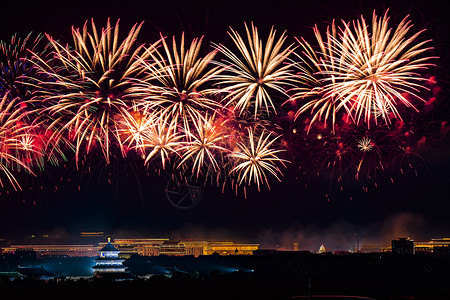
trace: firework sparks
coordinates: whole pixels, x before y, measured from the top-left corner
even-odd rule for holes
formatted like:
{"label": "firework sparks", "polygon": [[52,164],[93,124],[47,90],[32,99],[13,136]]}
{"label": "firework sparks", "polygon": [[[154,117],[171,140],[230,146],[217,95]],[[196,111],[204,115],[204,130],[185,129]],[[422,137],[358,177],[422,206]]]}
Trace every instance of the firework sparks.
{"label": "firework sparks", "polygon": [[237,172],[238,174],[239,186],[244,182],[249,185],[252,181],[257,184],[258,190],[263,183],[269,186],[267,175],[267,172],[271,174],[280,181],[279,177],[282,173],[277,165],[279,163],[283,164],[288,161],[278,158],[277,153],[284,151],[275,148],[273,144],[279,137],[272,138],[271,132],[267,134],[263,131],[259,137],[254,136],[254,131],[248,128],[248,144],[239,142],[237,144],[237,149],[230,154],[230,157],[236,160],[236,165],[231,172]]}
{"label": "firework sparks", "polygon": [[218,76],[218,84],[223,86],[222,90],[227,93],[226,99],[228,105],[233,105],[235,109],[241,113],[253,107],[255,119],[259,112],[260,108],[264,107],[267,113],[276,112],[276,109],[272,93],[277,92],[282,95],[286,95],[286,86],[293,84],[294,78],[291,71],[291,63],[288,63],[288,57],[293,50],[292,44],[282,48],[287,37],[284,33],[276,40],[276,31],[272,27],[264,47],[262,40],[260,40],[257,28],[252,23],[251,31],[245,23],[248,45],[236,30],[230,29],[229,34],[238,50],[238,56],[231,50],[222,45],[216,45],[217,49],[225,56],[226,60],[219,64],[223,66],[227,72]]}
{"label": "firework sparks", "polygon": [[211,51],[205,57],[200,57],[200,51],[202,43],[202,38],[193,39],[189,47],[185,49],[185,39],[183,34],[179,45],[173,36],[171,48],[165,38],[161,36],[163,51],[157,49],[156,44],[148,48],[140,59],[140,67],[148,76],[143,80],[138,80],[133,87],[133,95],[141,100],[139,106],[144,106],[146,111],[159,114],[164,118],[168,116],[183,122],[183,127],[189,128],[191,123],[196,122],[201,116],[201,112],[208,111],[213,111],[221,105],[214,99],[213,95],[218,93],[217,89],[208,87],[207,83],[222,70],[219,66],[209,68],[217,51]]}
{"label": "firework sparks", "polygon": [[25,38],[21,38],[16,35],[13,35],[10,42],[0,42],[0,94],[3,98],[4,94],[8,94],[9,99],[20,99],[15,103],[18,105],[25,106],[28,104],[24,101],[31,99],[32,90],[25,80],[36,76],[35,70],[29,60],[30,58],[30,51],[34,52],[38,52],[41,45],[42,35],[38,35],[33,39],[32,33],[29,33]]}
{"label": "firework sparks", "polygon": [[418,40],[423,30],[409,36],[409,32],[412,26],[406,16],[394,30],[388,27],[387,11],[383,17],[378,17],[374,11],[371,31],[363,17],[351,24],[343,22],[342,27],[336,28],[334,25],[327,29],[325,42],[322,38],[316,27],[315,32],[320,51],[316,54],[308,43],[301,42],[307,59],[315,68],[318,72],[306,74],[303,77],[319,77],[314,81],[320,84],[309,90],[301,89],[293,99],[298,99],[314,97],[299,109],[298,115],[310,109],[315,113],[312,122],[321,117],[327,119],[331,116],[334,127],[337,112],[343,109],[357,125],[363,120],[369,128],[371,123],[377,124],[380,117],[386,125],[391,123],[392,118],[402,119],[398,108],[399,104],[415,109],[414,103],[409,99],[414,98],[423,101],[418,92],[425,89],[426,79],[419,74],[433,65],[429,61],[436,57],[427,56],[432,48],[426,46],[431,40]]}
{"label": "firework sparks", "polygon": [[42,171],[47,159],[53,164],[57,165],[61,158],[65,161],[65,157],[58,144],[51,145],[52,150],[49,149],[49,135],[46,129],[48,120],[39,113],[39,102],[34,100],[34,94],[40,92],[35,83],[43,78],[31,61],[32,57],[32,53],[39,53],[40,57],[45,57],[48,53],[48,45],[43,45],[42,41],[43,35],[40,34],[36,35],[30,33],[24,38],[20,38],[15,34],[9,43],[4,42],[0,42],[0,96],[5,96],[14,103],[14,110],[20,110],[22,115],[20,121],[27,129],[22,136],[20,142],[24,151],[19,152],[25,156],[23,160],[29,165],[37,165]]}
{"label": "firework sparks", "polygon": [[138,75],[136,58],[143,46],[136,46],[136,40],[142,24],[133,26],[126,37],[121,43],[119,39],[119,21],[112,27],[108,19],[107,25],[98,32],[93,20],[91,21],[92,33],[89,30],[87,21],[82,30],[72,27],[72,33],[74,41],[74,50],[62,45],[47,34],[47,37],[51,44],[56,66],[52,66],[35,54],[37,65],[41,68],[41,72],[47,75],[51,80],[43,81],[39,84],[46,86],[50,92],[44,97],[43,101],[49,107],[45,110],[52,116],[53,120],[49,128],[54,130],[53,139],[57,140],[62,139],[64,135],[75,141],[76,159],[78,163],[82,146],[85,146],[86,153],[89,153],[95,144],[99,144],[107,162],[109,162],[110,150],[110,144],[117,138],[114,129],[115,118],[119,116],[126,117],[126,111],[133,106],[133,102],[128,96],[128,90],[130,86],[129,77]]}
{"label": "firework sparks", "polygon": [[137,149],[143,153],[145,152],[143,146],[145,142],[145,138],[144,133],[149,130],[151,127],[155,126],[155,115],[143,113],[137,110],[133,110],[133,111],[125,113],[125,118],[124,116],[120,116],[116,118],[116,131],[119,138],[118,141],[121,146],[123,156],[125,157],[129,149]]}
{"label": "firework sparks", "polygon": [[228,138],[228,136],[222,129],[226,121],[221,122],[216,120],[214,115],[212,116],[207,116],[198,123],[195,123],[195,132],[187,132],[187,137],[188,139],[180,150],[184,152],[180,165],[184,164],[188,161],[192,162],[193,173],[195,173],[198,178],[203,166],[208,165],[207,169],[216,172],[220,168],[216,159],[217,153],[221,154],[229,152],[225,146],[225,142]]}
{"label": "firework sparks", "polygon": [[[20,187],[12,172],[23,170],[30,171],[36,165],[42,170],[46,158],[57,163],[66,149],[75,150],[76,165],[88,163],[88,154],[100,152],[108,164],[119,149],[124,158],[132,149],[144,160],[143,168],[154,167],[158,173],[172,173],[172,178],[196,181],[214,179],[218,184],[230,181],[233,187],[256,185],[259,190],[273,176],[280,182],[286,162],[295,161],[301,164],[303,175],[328,176],[331,182],[355,181],[364,184],[379,173],[398,168],[402,173],[414,169],[414,161],[420,161],[431,132],[446,131],[448,127],[416,130],[426,118],[426,113],[439,103],[435,75],[426,77],[421,74],[433,66],[432,48],[423,36],[423,30],[412,34],[412,24],[406,16],[396,27],[389,27],[387,12],[379,18],[374,11],[371,24],[362,18],[337,26],[333,21],[323,34],[314,26],[316,47],[301,38],[297,39],[298,45],[288,43],[285,31],[280,36],[272,26],[266,40],[262,39],[255,25],[245,25],[245,34],[241,35],[231,28],[228,34],[235,51],[225,45],[212,43],[213,48],[202,54],[203,37],[187,42],[183,33],[180,40],[166,38],[161,34],[158,40],[145,46],[136,42],[143,23],[134,25],[124,38],[119,38],[119,21],[112,27],[109,20],[99,31],[92,19],[81,28],[72,27],[73,44],[63,45],[49,35],[38,35],[34,41],[30,34],[23,40],[14,35],[10,43],[0,43],[0,170],[15,189]],[[40,49],[42,36],[49,40],[44,50]],[[297,61],[291,60],[291,53],[296,55]],[[297,48],[302,49],[300,54],[295,54]],[[427,99],[426,90],[432,93]]]}
{"label": "firework sparks", "polygon": [[372,142],[370,138],[366,136],[367,137],[364,137],[360,140],[358,140],[358,149],[363,152],[367,152],[371,150],[373,146]]}
{"label": "firework sparks", "polygon": [[[23,169],[34,175],[27,163],[26,157],[36,151],[32,145],[32,141],[27,134],[30,127],[20,120],[23,118],[21,109],[14,109],[14,100],[8,102],[8,94],[5,94],[0,102],[0,169],[15,189],[21,189],[20,185],[14,176],[13,171]],[[3,181],[0,177],[0,185],[4,185]]]}
{"label": "firework sparks", "polygon": [[[169,117],[167,114],[164,118],[159,118],[153,122],[151,126],[146,127],[146,130],[142,131],[140,134],[142,138],[142,144],[138,145],[137,149],[144,152],[144,164],[148,164],[154,156],[159,155],[161,159],[162,168],[165,169],[166,165],[166,161],[170,161],[170,158],[173,154],[177,154],[177,150],[181,145],[181,136],[178,131],[177,124],[178,122],[176,118],[169,121]],[[147,155],[147,149],[151,150]]]}

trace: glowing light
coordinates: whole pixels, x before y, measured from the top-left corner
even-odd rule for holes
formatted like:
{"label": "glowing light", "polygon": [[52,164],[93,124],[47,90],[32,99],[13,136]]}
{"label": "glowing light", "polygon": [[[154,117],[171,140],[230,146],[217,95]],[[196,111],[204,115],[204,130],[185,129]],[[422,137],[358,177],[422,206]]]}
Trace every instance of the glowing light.
{"label": "glowing light", "polygon": [[226,47],[222,45],[216,45],[217,49],[227,58],[221,63],[217,63],[227,69],[224,73],[218,76],[218,83],[227,94],[225,98],[228,106],[233,105],[235,109],[241,113],[246,110],[253,109],[255,118],[261,108],[265,108],[266,113],[276,112],[276,108],[270,93],[277,92],[282,95],[286,95],[286,85],[292,85],[295,80],[292,74],[291,65],[287,58],[293,49],[292,45],[289,45],[283,49],[286,38],[285,32],[276,40],[276,31],[272,27],[264,47],[262,40],[260,40],[257,28],[252,23],[250,30],[246,23],[245,26],[248,44],[237,31],[230,29],[229,34],[238,50],[237,54]]}
{"label": "glowing light", "polygon": [[373,146],[372,143],[372,141],[367,136],[358,141],[358,148],[360,151],[367,152],[371,150]]}
{"label": "glowing light", "polygon": [[424,101],[417,92],[426,89],[427,78],[419,73],[433,65],[429,61],[436,57],[427,56],[432,48],[426,46],[431,40],[418,40],[423,30],[408,36],[410,30],[412,26],[406,16],[394,30],[388,27],[388,20],[387,11],[383,17],[378,17],[374,11],[371,29],[363,17],[350,24],[343,22],[341,27],[336,27],[334,22],[327,29],[324,40],[316,25],[314,32],[320,49],[316,52],[305,40],[298,40],[304,51],[304,60],[306,67],[302,71],[301,78],[309,88],[298,88],[293,98],[308,101],[297,111],[297,117],[309,110],[314,114],[311,123],[322,118],[335,124],[337,114],[342,108],[357,125],[363,120],[369,128],[371,123],[377,124],[380,117],[385,124],[390,124],[392,118],[401,119],[399,104],[416,110],[412,98]]}
{"label": "glowing light", "polygon": [[52,46],[52,53],[57,64],[53,66],[36,54],[34,58],[41,72],[47,75],[49,79],[38,83],[47,87],[48,91],[41,101],[48,106],[43,112],[50,115],[53,120],[49,128],[55,130],[52,139],[57,141],[67,136],[75,142],[76,159],[78,163],[83,148],[88,154],[97,143],[100,147],[106,160],[109,163],[110,151],[110,146],[117,137],[114,129],[115,117],[126,118],[126,111],[135,104],[129,96],[130,76],[137,76],[137,57],[143,46],[136,46],[136,39],[142,24],[135,24],[121,43],[119,39],[119,21],[112,27],[108,18],[107,25],[98,32],[94,20],[91,20],[91,30],[85,22],[83,29],[72,27],[72,33],[74,44],[72,49],[61,44],[50,36],[46,35]]}
{"label": "glowing light", "polygon": [[195,132],[187,132],[187,137],[188,139],[180,149],[180,151],[184,152],[180,164],[185,164],[188,160],[193,162],[192,168],[198,177],[202,168],[206,163],[207,169],[216,172],[220,168],[217,161],[216,156],[217,156],[228,151],[225,147],[225,142],[228,138],[227,134],[220,130],[223,124],[223,122],[216,124],[215,116],[207,116],[203,119],[199,119],[199,122],[194,124],[195,126]]}
{"label": "glowing light", "polygon": [[161,36],[162,52],[154,45],[146,49],[145,54],[139,58],[140,69],[148,75],[144,79],[136,81],[132,88],[132,95],[139,99],[139,106],[145,107],[145,111],[161,115],[162,118],[168,117],[177,119],[181,122],[183,127],[188,128],[201,117],[201,112],[209,111],[213,112],[221,104],[212,97],[219,92],[215,89],[207,86],[208,81],[220,72],[221,68],[217,66],[211,68],[211,63],[217,51],[210,52],[204,57],[199,57],[202,42],[202,38],[193,39],[189,47],[185,49],[185,39],[183,34],[178,45],[174,37],[170,48],[165,38]]}
{"label": "glowing light", "polygon": [[237,142],[238,149],[229,155],[236,160],[236,165],[231,172],[237,172],[238,174],[239,185],[245,182],[248,186],[252,182],[256,183],[259,190],[261,184],[265,183],[269,187],[269,184],[266,173],[271,174],[280,181],[279,177],[282,173],[277,165],[279,163],[283,165],[286,161],[276,155],[284,150],[273,148],[273,143],[278,139],[278,135],[273,139],[271,133],[262,132],[259,137],[255,137],[252,129],[248,129],[248,141],[245,143]]}
{"label": "glowing light", "polygon": [[[21,188],[12,171],[23,169],[34,175],[29,166],[30,160],[26,158],[34,152],[33,147],[28,145],[25,149],[23,141],[28,141],[27,132],[31,126],[24,125],[21,121],[22,113],[21,109],[14,109],[15,101],[8,101],[8,93],[6,93],[0,101],[0,170],[13,187],[16,190]],[[4,182],[0,176],[0,183],[3,188]]]}

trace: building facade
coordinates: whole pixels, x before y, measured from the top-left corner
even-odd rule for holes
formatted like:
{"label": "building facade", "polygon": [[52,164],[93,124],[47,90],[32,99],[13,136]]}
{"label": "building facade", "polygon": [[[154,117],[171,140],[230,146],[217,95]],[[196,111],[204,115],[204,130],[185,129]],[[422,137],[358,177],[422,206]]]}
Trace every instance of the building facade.
{"label": "building facade", "polygon": [[450,238],[441,238],[437,239],[432,239],[429,241],[416,241],[414,242],[415,252],[418,253],[429,253],[440,254],[444,254],[450,251]]}
{"label": "building facade", "polygon": [[391,245],[392,249],[392,253],[399,254],[414,254],[414,241],[409,239],[410,238],[399,238],[396,240],[392,240]]}
{"label": "building facade", "polygon": [[94,257],[98,256],[98,251],[110,243],[119,251],[120,258],[128,258],[133,255],[148,256],[157,256],[161,255],[174,256],[183,256],[187,255],[196,257],[204,255],[210,255],[214,254],[225,255],[252,255],[254,251],[258,250],[260,244],[254,244],[236,243],[228,241],[222,242],[217,241],[193,240],[177,240],[175,241],[167,239],[114,239],[110,242],[100,242],[96,245],[54,244],[11,245],[2,248],[2,253],[15,253],[22,250],[34,251],[37,257],[64,256],[71,257]]}
{"label": "building facade", "polygon": [[20,251],[34,251],[37,257],[64,256],[73,257],[96,257],[100,248],[99,246],[91,245],[49,245],[33,244],[31,245],[12,245],[2,248],[2,253],[16,253]]}
{"label": "building facade", "polygon": [[124,259],[119,257],[120,251],[111,244],[109,239],[108,242],[102,249],[98,250],[99,256],[95,261],[95,264],[92,268],[96,274],[113,273],[123,273],[127,271],[127,268],[123,265]]}
{"label": "building facade", "polygon": [[219,242],[215,241],[213,242],[201,240],[200,241],[188,240],[172,241],[168,239],[115,239],[113,243],[114,246],[121,251],[121,257],[129,257],[134,254],[137,254],[143,256],[156,256],[160,255],[175,256],[183,256],[188,255],[197,257],[203,255],[210,255],[214,254],[225,255],[252,255],[254,251],[258,250],[260,244],[249,244],[229,242]]}

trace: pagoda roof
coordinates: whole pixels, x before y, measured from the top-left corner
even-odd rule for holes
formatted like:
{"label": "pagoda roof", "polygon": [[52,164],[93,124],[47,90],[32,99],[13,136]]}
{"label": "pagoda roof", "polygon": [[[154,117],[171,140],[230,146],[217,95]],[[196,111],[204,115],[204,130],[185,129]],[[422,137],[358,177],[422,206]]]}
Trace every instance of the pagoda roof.
{"label": "pagoda roof", "polygon": [[99,257],[94,260],[96,261],[122,261],[122,262],[126,260],[124,258],[116,257]]}
{"label": "pagoda roof", "polygon": [[112,266],[106,265],[95,265],[91,268],[94,269],[123,269],[127,270],[129,268],[123,265]]}
{"label": "pagoda roof", "polygon": [[108,242],[103,248],[98,251],[101,252],[120,252],[120,250],[119,250],[112,245],[111,242],[108,241]]}
{"label": "pagoda roof", "polygon": [[20,274],[24,276],[36,276],[40,277],[45,276],[54,276],[54,274],[53,274],[48,271],[41,265],[42,266],[32,267],[28,267],[18,266],[17,271]]}

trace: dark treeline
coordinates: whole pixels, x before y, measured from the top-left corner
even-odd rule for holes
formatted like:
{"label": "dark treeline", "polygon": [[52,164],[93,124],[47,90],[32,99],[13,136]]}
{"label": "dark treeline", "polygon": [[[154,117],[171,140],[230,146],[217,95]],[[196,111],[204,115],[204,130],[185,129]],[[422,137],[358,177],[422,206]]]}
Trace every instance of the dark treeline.
{"label": "dark treeline", "polygon": [[[2,278],[0,286],[1,294],[21,299],[43,295],[48,299],[79,299],[94,296],[114,298],[118,295],[139,295],[143,293],[150,298],[179,299],[290,299],[296,296],[321,295],[345,295],[367,297],[379,300],[410,299],[450,299],[450,288],[448,284],[450,277],[450,258],[425,255],[398,255],[374,253],[368,254],[334,255],[319,255],[307,253],[279,253],[259,256],[239,257],[220,257],[200,258],[199,262],[214,262],[220,265],[232,265],[231,262],[244,267],[234,272],[225,272],[219,268],[208,273],[176,271],[169,277],[162,275],[156,275],[147,279],[138,279],[127,281],[110,281],[102,279],[84,280],[74,280],[57,279],[46,281],[33,279],[9,280]],[[127,261],[130,271],[137,270],[136,266],[150,257],[134,257]],[[167,258],[151,259],[154,263],[175,262],[178,260]]]}

